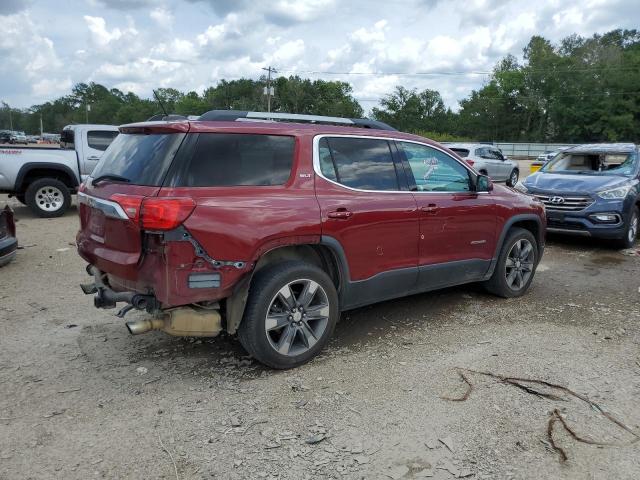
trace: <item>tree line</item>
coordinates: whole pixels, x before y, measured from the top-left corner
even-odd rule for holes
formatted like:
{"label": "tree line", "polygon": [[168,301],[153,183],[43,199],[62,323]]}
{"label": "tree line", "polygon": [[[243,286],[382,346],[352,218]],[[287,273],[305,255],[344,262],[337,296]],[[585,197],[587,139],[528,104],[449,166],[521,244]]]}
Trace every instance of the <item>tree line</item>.
{"label": "tree line", "polygon": [[[555,44],[540,36],[533,36],[525,48],[522,63],[510,54],[499,61],[482,86],[460,101],[460,109],[456,111],[446,107],[439,91],[428,89],[421,91],[398,86],[372,109],[370,116],[404,131],[422,134],[439,140],[468,139],[487,141],[580,142],[611,141],[640,141],[640,33],[636,30],[616,30],[603,34],[595,34],[588,38],[572,35]],[[28,109],[9,109],[6,104],[0,110],[0,129],[9,128],[9,113],[14,129],[39,134],[41,117],[45,132],[59,132],[64,125],[84,122],[118,124],[140,121],[162,112],[158,101],[94,83],[74,85],[70,94]],[[296,76],[273,79],[276,94],[271,103],[273,111],[362,118],[364,111],[353,95],[352,87],[346,82],[304,79]],[[199,94],[193,91],[185,93],[173,88],[160,88],[155,91],[165,109],[171,113],[198,115],[213,109],[266,110],[265,81],[264,77],[257,79],[223,80]]]}

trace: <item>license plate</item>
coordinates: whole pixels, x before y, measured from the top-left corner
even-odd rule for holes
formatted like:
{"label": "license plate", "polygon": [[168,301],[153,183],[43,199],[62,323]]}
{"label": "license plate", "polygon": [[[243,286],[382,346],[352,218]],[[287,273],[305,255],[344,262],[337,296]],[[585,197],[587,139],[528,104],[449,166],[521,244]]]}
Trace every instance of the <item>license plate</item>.
{"label": "license plate", "polygon": [[92,207],[89,222],[89,231],[101,237],[104,236],[104,228],[105,218],[104,214],[100,211],[93,208]]}
{"label": "license plate", "polygon": [[565,217],[564,213],[558,212],[547,211],[547,218],[554,221],[559,222],[564,222],[565,218]]}

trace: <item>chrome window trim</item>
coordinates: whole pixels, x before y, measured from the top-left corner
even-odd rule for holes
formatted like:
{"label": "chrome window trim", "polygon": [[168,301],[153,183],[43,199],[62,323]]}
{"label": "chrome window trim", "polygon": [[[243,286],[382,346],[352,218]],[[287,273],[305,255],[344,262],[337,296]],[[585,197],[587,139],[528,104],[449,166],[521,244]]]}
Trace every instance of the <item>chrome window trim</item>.
{"label": "chrome window trim", "polygon": [[313,137],[313,167],[316,175],[333,184],[348,190],[366,193],[380,193],[403,194],[448,194],[452,195],[461,194],[487,194],[490,192],[456,191],[451,192],[429,191],[389,190],[369,190],[350,187],[330,179],[326,177],[322,174],[320,166],[319,147],[320,140],[324,138],[346,138],[371,139],[389,141],[413,143],[434,149],[446,155],[469,171],[472,175],[479,175],[467,165],[452,156],[441,148],[430,144],[413,140],[409,140],[395,137],[339,134],[320,134]]}
{"label": "chrome window trim", "polygon": [[77,192],[78,202],[100,210],[108,217],[128,220],[129,218],[118,203],[108,200],[95,197],[82,192]]}

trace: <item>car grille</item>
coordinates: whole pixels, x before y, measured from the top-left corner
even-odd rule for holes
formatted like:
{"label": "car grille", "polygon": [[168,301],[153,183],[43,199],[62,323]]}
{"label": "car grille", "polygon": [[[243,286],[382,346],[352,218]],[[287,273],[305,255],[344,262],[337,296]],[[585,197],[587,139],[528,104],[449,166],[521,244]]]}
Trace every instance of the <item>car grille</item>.
{"label": "car grille", "polygon": [[547,228],[554,228],[568,230],[572,230],[579,231],[586,230],[586,228],[583,224],[566,222],[551,219],[547,219]]}
{"label": "car grille", "polygon": [[[549,195],[543,195],[535,194],[534,196],[540,200],[545,206],[547,210],[570,211],[579,211],[583,210],[592,204],[594,200],[587,196],[571,196]],[[561,202],[551,200],[563,199]]]}

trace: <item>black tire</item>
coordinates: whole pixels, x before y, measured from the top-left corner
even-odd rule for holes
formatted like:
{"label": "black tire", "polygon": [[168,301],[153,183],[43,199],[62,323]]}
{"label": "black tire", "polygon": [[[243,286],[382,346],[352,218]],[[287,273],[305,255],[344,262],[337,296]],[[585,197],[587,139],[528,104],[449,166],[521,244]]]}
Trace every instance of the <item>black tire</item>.
{"label": "black tire", "polygon": [[482,175],[488,176],[488,174],[486,170],[483,169],[478,172]]}
{"label": "black tire", "polygon": [[[509,298],[518,297],[526,293],[534,277],[537,264],[539,260],[537,242],[534,236],[530,231],[520,228],[512,228],[507,234],[501,248],[495,268],[491,278],[483,283],[483,285],[487,291],[495,295],[505,298]],[[533,246],[530,275],[520,288],[512,288],[507,281],[507,259],[509,254],[516,243],[522,240],[526,240]]]}
{"label": "black tire", "polygon": [[[71,203],[71,195],[67,186],[62,182],[56,179],[50,178],[41,178],[30,183],[25,193],[26,204],[30,207],[34,214],[42,218],[50,218],[62,216],[68,209]],[[56,197],[55,203],[56,207],[52,208],[53,203],[48,203],[40,197],[39,192],[43,189],[49,188],[54,193]],[[62,198],[61,203],[59,199],[60,195]]]}
{"label": "black tire", "polygon": [[[640,211],[637,206],[634,206],[629,216],[625,225],[625,232],[624,236],[616,241],[616,246],[622,249],[626,249],[634,247],[638,232],[640,229]],[[634,221],[635,223],[635,233],[632,232],[632,228],[634,228]]]}
{"label": "black tire", "polygon": [[510,187],[515,187],[519,179],[519,170],[515,168],[511,171],[511,172],[508,179],[507,180],[506,185]]}
{"label": "black tire", "polygon": [[[268,266],[256,273],[252,281],[243,318],[238,330],[239,341],[248,353],[259,362],[276,369],[286,369],[299,366],[309,361],[321,351],[330,339],[339,316],[338,296],[334,284],[327,274],[316,266],[302,262],[288,261]],[[266,330],[266,320],[268,312],[279,291],[290,283],[307,279],[318,284],[326,296],[329,314],[324,329],[315,343],[305,351],[297,355],[290,354],[286,355],[278,352],[272,344],[272,340]],[[295,340],[301,338],[294,333],[292,338]]]}

